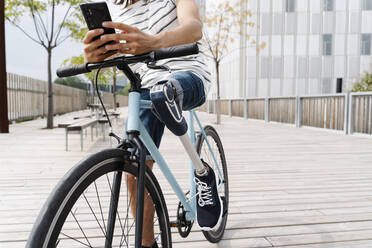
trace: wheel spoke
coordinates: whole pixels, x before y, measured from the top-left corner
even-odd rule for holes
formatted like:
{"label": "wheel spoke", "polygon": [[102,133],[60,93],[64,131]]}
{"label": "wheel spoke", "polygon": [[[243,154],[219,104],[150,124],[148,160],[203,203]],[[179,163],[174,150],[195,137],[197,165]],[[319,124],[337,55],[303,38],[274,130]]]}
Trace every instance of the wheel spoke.
{"label": "wheel spoke", "polygon": [[93,247],[90,245],[88,245],[75,238],[65,234],[66,233],[61,232],[60,234],[70,239],[75,241],[88,247]]}
{"label": "wheel spoke", "polygon": [[[132,200],[132,195],[130,196],[129,203],[128,202],[129,191],[128,188],[128,174],[126,174],[127,190],[127,195],[126,199],[127,203],[126,216],[124,224],[124,230],[126,226],[129,226],[129,210]],[[122,235],[120,243],[120,248],[124,243],[125,242],[127,246],[127,247],[129,246],[127,238],[129,237],[129,231],[126,236],[124,231],[122,234]],[[127,229],[128,231],[128,228]]]}
{"label": "wheel spoke", "polygon": [[[123,234],[124,232],[124,231],[123,227],[119,213],[119,211],[116,211],[116,212],[119,222],[122,232]],[[108,176],[106,173],[106,178],[107,178],[111,194],[111,196],[114,196],[114,192],[113,194],[112,189],[110,181]],[[119,193],[120,195],[120,192]],[[118,205],[119,207],[119,204]]]}
{"label": "wheel spoke", "polygon": [[85,238],[89,245],[89,247],[92,247],[86,235],[77,219],[75,215],[72,211],[70,211],[77,224],[79,227],[79,228],[83,234]]}
{"label": "wheel spoke", "polygon": [[[96,183],[94,180],[94,184],[95,188],[98,201],[100,209],[101,217],[103,222],[104,230],[106,230],[105,220],[104,219],[103,212],[100,199]],[[105,235],[106,237],[106,234]]]}
{"label": "wheel spoke", "polygon": [[99,226],[104,236],[106,237],[106,234],[101,225],[99,221],[98,220],[98,219],[91,206],[86,196],[85,197],[85,193],[83,193],[83,196],[92,213],[95,218],[95,219]]}
{"label": "wheel spoke", "polygon": [[[63,210],[65,214],[60,216],[64,219],[59,219],[63,225],[54,230],[59,232],[57,236],[51,237],[48,247],[53,242],[52,247],[67,248],[74,246],[79,247],[103,247],[110,243],[112,247],[125,248],[132,247],[134,243],[136,222],[135,211],[131,212],[135,205],[136,199],[135,188],[138,183],[135,167],[128,164],[128,170],[125,168],[119,170],[112,167],[103,168],[104,170],[92,174],[84,184],[78,185],[79,195],[72,199],[75,201],[70,203]],[[168,241],[168,233],[164,231],[169,227],[164,224],[169,220],[162,221],[166,217],[160,214],[167,210],[162,209],[163,204],[157,204],[163,198],[157,198],[161,192],[155,185],[151,184],[149,188],[145,187],[145,194],[144,198],[145,204],[154,209],[154,215],[149,215],[151,219],[146,218],[146,222],[153,223],[154,229],[154,237],[160,247],[167,247]],[[121,177],[121,173],[125,173],[126,180],[129,181],[127,189],[123,189],[117,194],[120,188],[117,188],[121,178],[115,179],[117,176]],[[109,216],[107,219],[107,208],[109,212]],[[110,205],[109,208],[107,204],[107,198]],[[68,183],[66,187],[71,187]],[[117,201],[118,196],[121,200]],[[113,199],[115,193],[115,199]]]}

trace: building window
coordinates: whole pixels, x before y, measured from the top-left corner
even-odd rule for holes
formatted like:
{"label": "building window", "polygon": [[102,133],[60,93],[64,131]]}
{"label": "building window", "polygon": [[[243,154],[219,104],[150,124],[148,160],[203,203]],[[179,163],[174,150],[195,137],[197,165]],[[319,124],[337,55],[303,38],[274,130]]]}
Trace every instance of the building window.
{"label": "building window", "polygon": [[333,11],[333,0],[323,0],[323,10],[326,11]]}
{"label": "building window", "polygon": [[286,12],[295,12],[295,0],[286,0]]}
{"label": "building window", "polygon": [[361,55],[371,55],[371,34],[361,34]]}
{"label": "building window", "polygon": [[363,0],[363,10],[372,10],[372,0]]}
{"label": "building window", "polygon": [[323,37],[323,54],[324,56],[328,56],[332,55],[332,34],[324,34]]}

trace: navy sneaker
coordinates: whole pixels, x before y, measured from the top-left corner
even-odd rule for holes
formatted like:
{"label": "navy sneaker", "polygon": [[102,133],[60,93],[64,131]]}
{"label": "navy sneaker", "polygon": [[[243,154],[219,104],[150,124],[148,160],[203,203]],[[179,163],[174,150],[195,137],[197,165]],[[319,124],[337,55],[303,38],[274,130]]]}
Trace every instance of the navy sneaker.
{"label": "navy sneaker", "polygon": [[210,168],[203,160],[203,164],[209,169],[207,175],[199,176],[195,173],[196,192],[197,210],[197,221],[200,227],[204,231],[214,231],[218,229],[222,220],[223,210],[223,203],[221,198],[218,193],[217,189],[216,180],[215,174],[212,168]]}

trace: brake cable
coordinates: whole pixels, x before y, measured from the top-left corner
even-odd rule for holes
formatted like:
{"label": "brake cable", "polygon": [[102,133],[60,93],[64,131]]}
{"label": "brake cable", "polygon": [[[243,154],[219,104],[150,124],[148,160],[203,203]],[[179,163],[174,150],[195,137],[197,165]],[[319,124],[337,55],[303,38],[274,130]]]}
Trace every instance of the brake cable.
{"label": "brake cable", "polygon": [[[107,112],[106,107],[105,107],[99,91],[98,84],[98,77],[101,70],[107,62],[103,62],[99,67],[97,71],[95,76],[95,80],[96,92],[100,102],[105,114],[108,121],[110,127],[110,131],[109,135],[110,137],[114,137],[118,142],[119,143],[121,142],[121,138],[114,133],[113,130],[111,121]],[[115,88],[114,90],[116,90]]]}

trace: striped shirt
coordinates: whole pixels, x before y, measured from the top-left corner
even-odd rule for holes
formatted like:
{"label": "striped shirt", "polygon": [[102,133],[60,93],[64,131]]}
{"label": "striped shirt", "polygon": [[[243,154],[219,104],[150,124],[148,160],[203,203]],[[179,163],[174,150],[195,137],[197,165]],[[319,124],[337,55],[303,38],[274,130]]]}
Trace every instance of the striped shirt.
{"label": "striped shirt", "polygon": [[[142,31],[149,34],[157,34],[164,31],[173,29],[179,25],[177,15],[175,0],[148,0],[146,3],[144,0],[140,0],[125,8],[124,8],[113,17],[113,21],[117,22],[121,22],[138,28]],[[198,55],[184,56],[175,58],[160,60],[156,63],[159,65],[166,65],[173,71],[191,71],[201,78],[203,82],[206,96],[208,92],[211,84],[210,76],[211,77],[205,58],[202,52],[202,44],[197,42],[200,51]],[[142,86],[148,88],[152,86],[169,75],[169,71],[148,69],[146,64],[133,65],[132,70],[140,74],[142,81]]]}

